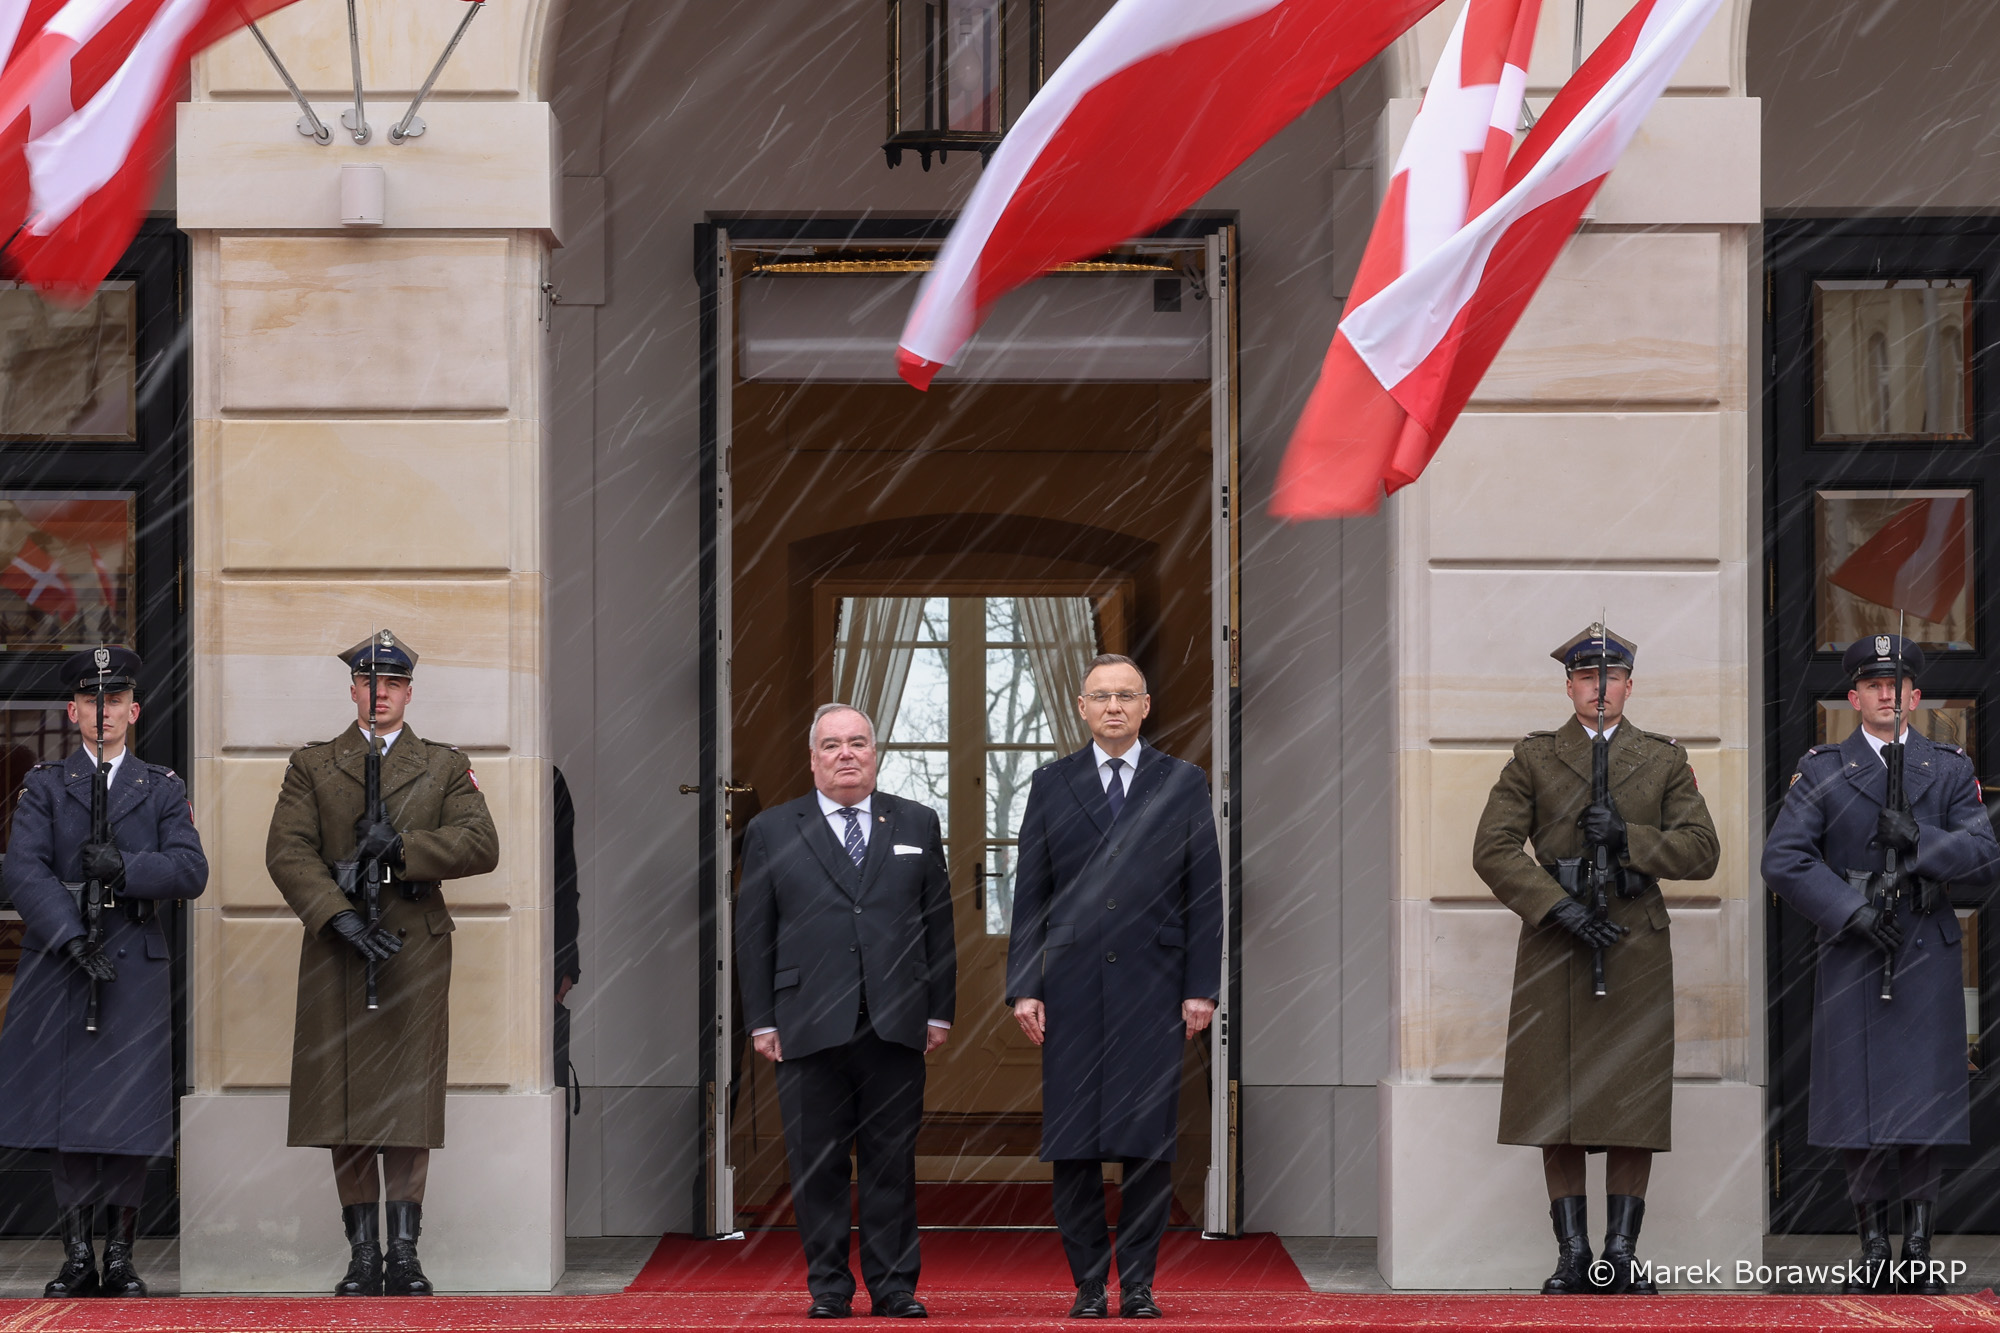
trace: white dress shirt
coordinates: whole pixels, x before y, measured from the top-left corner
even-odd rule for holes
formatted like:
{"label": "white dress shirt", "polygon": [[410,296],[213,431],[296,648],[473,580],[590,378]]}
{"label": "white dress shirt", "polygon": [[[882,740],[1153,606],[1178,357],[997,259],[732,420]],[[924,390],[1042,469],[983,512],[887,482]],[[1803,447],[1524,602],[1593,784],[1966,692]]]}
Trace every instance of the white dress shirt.
{"label": "white dress shirt", "polygon": [[[110,760],[110,771],[106,779],[107,792],[115,782],[120,767],[130,752],[129,747],[121,749],[119,753]],[[87,753],[95,760],[96,756],[90,745],[86,743],[84,747]]]}
{"label": "white dress shirt", "polygon": [[[1615,739],[1615,733],[1620,723],[1615,722],[1606,728],[1604,734],[1607,740]],[[1587,736],[1595,741],[1598,733],[1587,724],[1580,723]]]}
{"label": "white dress shirt", "polygon": [[[1128,795],[1144,742],[1136,737],[1133,744],[1124,755],[1117,756],[1122,766],[1116,771],[1123,794]],[[1111,756],[1094,739],[1091,746],[1096,762],[1096,768],[1101,787],[1108,791],[1115,771],[1110,767]]]}
{"label": "white dress shirt", "polygon": [[[850,808],[860,811],[860,818],[855,821],[865,848],[871,835],[872,813],[872,792],[851,806],[843,806],[821,791],[815,791],[817,801],[833,832],[836,842],[841,844],[844,850],[848,821],[843,811]],[[930,1019],[929,1026],[947,1030],[952,1026],[948,1021]],[[750,1035],[759,1036],[777,1031],[775,1027],[754,1029]]]}
{"label": "white dress shirt", "polygon": [[[399,727],[396,731],[384,733],[377,733],[375,739],[380,743],[380,753],[386,756],[389,749],[401,735],[403,728]],[[368,739],[368,732],[364,729],[361,734],[365,743]]]}
{"label": "white dress shirt", "polygon": [[[1862,727],[1862,733],[1873,753],[1886,765],[1886,761],[1883,757],[1883,750],[1887,743]],[[1902,740],[1906,742],[1909,735],[1909,728],[1906,722],[1902,735]]]}

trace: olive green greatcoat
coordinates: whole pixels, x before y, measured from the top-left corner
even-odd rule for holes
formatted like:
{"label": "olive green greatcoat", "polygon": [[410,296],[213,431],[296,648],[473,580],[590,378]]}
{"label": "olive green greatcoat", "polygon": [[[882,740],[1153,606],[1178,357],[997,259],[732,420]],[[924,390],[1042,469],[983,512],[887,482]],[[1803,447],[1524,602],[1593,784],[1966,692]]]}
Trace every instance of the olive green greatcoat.
{"label": "olive green greatcoat", "polygon": [[[1565,893],[1541,864],[1586,853],[1577,818],[1591,799],[1592,739],[1574,716],[1559,731],[1534,733],[1518,744],[1490,794],[1475,837],[1474,866],[1481,879],[1524,921],[1517,951],[1498,1136],[1500,1143],[1669,1150],[1674,1042],[1673,988],[1669,917],[1657,883],[1630,900],[1610,894],[1609,917],[1631,932],[1606,950],[1607,996],[1592,995],[1591,950],[1558,924],[1541,924]],[[1625,867],[1651,879],[1698,880],[1712,876],[1720,855],[1714,827],[1681,745],[1623,722],[1615,729],[1609,751],[1611,802],[1629,826]]]}
{"label": "olive green greatcoat", "polygon": [[[355,724],[334,740],[300,749],[291,756],[268,834],[267,867],[280,891],[304,924],[297,1003],[288,1142],[294,1146],[358,1145],[436,1148],[443,1145],[452,920],[442,887],[413,902],[394,886],[382,895],[382,925],[403,939],[403,950],[379,966],[379,1009],[366,1010],[363,962],[350,945],[325,927],[334,916],[353,907],[334,882],[331,865],[354,856],[357,820],[363,814],[367,740]],[[444,744],[422,740],[407,725],[382,761],[382,790],[389,821],[402,833],[404,866],[397,877],[414,881],[450,880],[489,872],[498,864],[498,835],[465,755]]]}

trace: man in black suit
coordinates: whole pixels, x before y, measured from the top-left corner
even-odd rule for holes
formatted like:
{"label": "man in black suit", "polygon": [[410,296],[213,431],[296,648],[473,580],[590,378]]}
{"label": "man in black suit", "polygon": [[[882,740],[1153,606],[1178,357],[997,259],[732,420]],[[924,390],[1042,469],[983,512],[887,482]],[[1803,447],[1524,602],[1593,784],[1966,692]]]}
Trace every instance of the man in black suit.
{"label": "man in black suit", "polygon": [[1116,1159],[1123,1167],[1117,1256],[1122,1317],[1159,1318],[1152,1292],[1158,1248],[1168,1221],[1184,1041],[1209,1028],[1219,997],[1223,922],[1218,838],[1204,772],[1139,741],[1139,729],[1151,707],[1143,675],[1129,658],[1107,654],[1095,659],[1077,703],[1094,743],[1035,772],[1021,827],[1008,965],[1008,999],[1024,1032],[1043,1049],[1043,1159],[1053,1163],[1055,1213],[1078,1292],[1070,1317],[1105,1317],[1111,1254],[1101,1163]]}
{"label": "man in black suit", "polygon": [[847,1318],[856,1284],[848,1263],[850,1149],[859,1156],[861,1269],[877,1315],[923,1318],[927,1312],[914,1296],[919,1270],[914,1154],[922,1113],[926,1054],[945,1043],[955,1009],[956,965],[951,900],[938,816],[928,807],[876,791],[877,756],[872,724],[860,710],[830,703],[817,711],[809,735],[814,793],[759,814],[745,831],[735,953],[745,1017],[757,1053],[775,1062],[793,1196],[808,1267],[812,1318]]}

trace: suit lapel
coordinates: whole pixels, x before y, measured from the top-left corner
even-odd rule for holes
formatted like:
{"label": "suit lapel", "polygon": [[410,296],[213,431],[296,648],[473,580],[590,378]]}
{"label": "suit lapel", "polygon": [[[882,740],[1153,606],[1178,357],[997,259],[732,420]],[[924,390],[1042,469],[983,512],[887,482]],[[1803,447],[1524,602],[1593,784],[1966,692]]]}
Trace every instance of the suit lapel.
{"label": "suit lapel", "polygon": [[90,807],[92,774],[95,767],[86,748],[81,746],[64,762],[64,784],[69,795],[80,802],[87,811]]}
{"label": "suit lapel", "polygon": [[841,844],[834,836],[828,821],[819,806],[817,794],[803,798],[798,813],[800,834],[834,882],[851,897],[858,896],[858,876],[854,865]]}
{"label": "suit lapel", "polygon": [[1875,754],[1864,731],[1858,727],[1841,745],[1840,750],[1844,765],[1843,772],[1846,779],[1877,805],[1885,804],[1887,796],[1887,775],[1885,762]]}
{"label": "suit lapel", "polygon": [[1100,833],[1106,832],[1111,828],[1112,818],[1108,802],[1096,771],[1093,749],[1088,746],[1068,758],[1066,776],[1077,801],[1096,824]]}
{"label": "suit lapel", "polygon": [[864,898],[893,852],[894,832],[897,822],[896,798],[886,796],[878,790],[871,799],[872,822],[867,837],[866,851],[859,876],[857,898]]}
{"label": "suit lapel", "polygon": [[141,803],[148,791],[146,772],[136,759],[129,751],[124,761],[119,764],[109,791],[109,822],[114,826]]}
{"label": "suit lapel", "polygon": [[1593,781],[1592,751],[1594,741],[1573,715],[1556,733],[1556,751],[1558,758],[1587,782]]}
{"label": "suit lapel", "polygon": [[1939,774],[1937,762],[1943,751],[1912,726],[1907,733],[1904,774],[1906,798],[1913,807],[1919,801]]}
{"label": "suit lapel", "polygon": [[385,797],[423,775],[428,770],[428,757],[426,749],[414,732],[407,725],[383,760],[382,771],[382,792]]}
{"label": "suit lapel", "polygon": [[1139,751],[1139,759],[1118,817],[1121,821],[1127,818],[1137,805],[1149,800],[1164,778],[1171,766],[1165,762],[1166,756],[1154,746],[1142,745]]}

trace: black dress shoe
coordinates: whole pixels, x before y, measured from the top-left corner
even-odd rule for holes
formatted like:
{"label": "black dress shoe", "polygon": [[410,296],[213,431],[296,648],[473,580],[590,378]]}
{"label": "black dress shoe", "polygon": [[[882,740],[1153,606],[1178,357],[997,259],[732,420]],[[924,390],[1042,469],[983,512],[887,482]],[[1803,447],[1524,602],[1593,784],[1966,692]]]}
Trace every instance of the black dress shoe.
{"label": "black dress shoe", "polygon": [[1156,1319],[1162,1317],[1162,1311],[1154,1301],[1150,1287],[1121,1288],[1120,1305],[1120,1318]]}
{"label": "black dress shoe", "polygon": [[64,1298],[94,1296],[99,1293],[99,1277],[92,1242],[92,1208],[73,1208],[64,1210],[61,1219],[66,1258],[57,1276],[45,1285],[45,1298]]}
{"label": "black dress shoe", "polygon": [[1562,1197],[1551,1203],[1550,1214],[1558,1246],[1557,1267],[1541,1287],[1541,1295],[1579,1294],[1602,1291],[1603,1287],[1590,1281],[1592,1254],[1587,1233],[1587,1196]]}
{"label": "black dress shoe", "polygon": [[421,1231],[421,1205],[414,1202],[385,1202],[384,1209],[387,1221],[387,1240],[382,1291],[384,1295],[427,1297],[434,1294],[434,1289],[421,1267],[417,1251],[417,1241]]}
{"label": "black dress shoe", "polygon": [[1104,1318],[1108,1316],[1108,1308],[1105,1282],[1096,1280],[1088,1280],[1079,1284],[1077,1296],[1069,1313],[1069,1318]]}
{"label": "black dress shoe", "polygon": [[1861,1249],[1858,1259],[1849,1265],[1850,1276],[1843,1281],[1843,1295],[1886,1294],[1893,1292],[1890,1244],[1887,1231],[1889,1206],[1885,1200],[1855,1204],[1857,1228]]}
{"label": "black dress shoe", "polygon": [[342,1206],[343,1231],[351,1248],[350,1265],[344,1277],[337,1283],[333,1294],[338,1297],[382,1296],[384,1280],[384,1261],[380,1242],[379,1209],[376,1203]]}
{"label": "black dress shoe", "polygon": [[1926,1295],[1949,1295],[1949,1287],[1940,1274],[1943,1265],[1934,1261],[1931,1250],[1934,1221],[1935,1202],[1906,1200],[1903,1205],[1904,1236],[1901,1257],[1905,1264],[1906,1278],[1902,1290],[1909,1294]]}
{"label": "black dress shoe", "polygon": [[99,1294],[106,1297],[144,1297],[149,1293],[146,1285],[136,1271],[132,1262],[132,1248],[136,1235],[138,1211],[136,1207],[109,1206],[107,1210],[107,1229]]}
{"label": "black dress shoe", "polygon": [[871,1314],[877,1316],[900,1318],[928,1318],[927,1308],[915,1298],[912,1292],[891,1292],[873,1302]]}
{"label": "black dress shoe", "polygon": [[845,1319],[851,1316],[851,1298],[836,1295],[816,1296],[807,1312],[807,1317],[817,1319]]}

